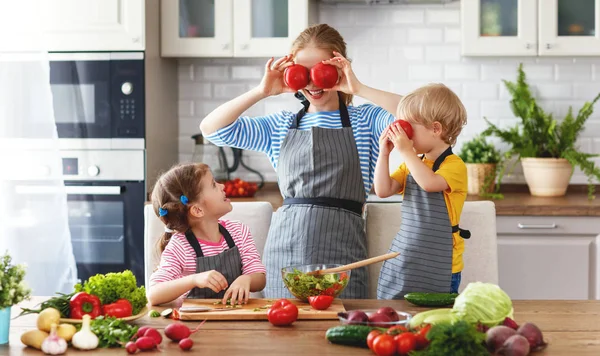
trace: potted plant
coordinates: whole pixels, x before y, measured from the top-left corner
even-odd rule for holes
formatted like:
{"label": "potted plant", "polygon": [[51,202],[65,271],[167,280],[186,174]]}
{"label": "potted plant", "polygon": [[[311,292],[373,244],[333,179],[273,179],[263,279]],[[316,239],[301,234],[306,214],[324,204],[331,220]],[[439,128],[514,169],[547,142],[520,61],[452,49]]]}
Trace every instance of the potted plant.
{"label": "potted plant", "polygon": [[487,142],[483,136],[479,135],[474,138],[463,145],[459,153],[459,157],[464,161],[467,167],[468,179],[468,195],[490,196],[494,191],[496,184],[495,185],[497,165],[500,161],[500,154],[493,144]]}
{"label": "potted plant", "polygon": [[7,253],[0,258],[0,345],[8,343],[8,339],[10,326],[11,307],[19,303],[24,300],[29,298],[31,291],[25,284],[24,280],[25,274],[25,266],[21,264],[17,265],[13,265],[11,256]]}
{"label": "potted plant", "polygon": [[587,120],[593,112],[593,106],[600,97],[600,93],[590,102],[586,102],[574,117],[571,107],[564,119],[559,122],[550,114],[543,111],[538,105],[529,88],[521,63],[518,68],[518,77],[516,83],[502,80],[512,97],[510,102],[513,113],[522,120],[514,127],[502,129],[485,119],[489,126],[482,134],[499,137],[502,141],[509,144],[510,148],[506,153],[505,157],[509,158],[514,156],[521,161],[526,182],[532,195],[537,196],[565,196],[574,167],[579,167],[588,178],[588,195],[590,199],[594,197],[594,188],[593,179],[600,180],[600,168],[595,166],[591,158],[599,155],[582,153],[575,143]]}

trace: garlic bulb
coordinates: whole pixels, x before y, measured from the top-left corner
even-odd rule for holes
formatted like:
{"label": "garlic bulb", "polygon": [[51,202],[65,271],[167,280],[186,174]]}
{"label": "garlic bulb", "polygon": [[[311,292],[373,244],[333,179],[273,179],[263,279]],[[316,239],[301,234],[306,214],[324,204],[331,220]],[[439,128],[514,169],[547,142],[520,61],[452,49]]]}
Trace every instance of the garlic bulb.
{"label": "garlic bulb", "polygon": [[97,336],[91,331],[90,324],[90,316],[86,314],[82,316],[82,326],[81,330],[74,335],[71,342],[74,347],[81,350],[91,350],[97,348],[99,340]]}
{"label": "garlic bulb", "polygon": [[51,325],[51,332],[49,336],[44,340],[41,346],[41,349],[45,354],[54,355],[64,354],[67,349],[67,342],[63,339],[57,336],[56,329],[57,331],[57,324],[53,323]]}

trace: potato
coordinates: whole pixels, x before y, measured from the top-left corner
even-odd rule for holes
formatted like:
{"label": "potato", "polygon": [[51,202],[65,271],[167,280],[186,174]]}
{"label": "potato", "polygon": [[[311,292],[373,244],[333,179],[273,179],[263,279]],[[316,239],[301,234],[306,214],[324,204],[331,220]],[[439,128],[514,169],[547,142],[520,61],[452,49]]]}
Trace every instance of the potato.
{"label": "potato", "polygon": [[60,318],[60,313],[57,309],[53,308],[47,308],[42,310],[39,315],[37,319],[37,328],[42,331],[48,332],[49,333],[51,329],[51,326],[53,323],[58,325]]}
{"label": "potato", "polygon": [[49,333],[36,329],[25,332],[21,336],[21,342],[27,346],[40,350],[43,342],[49,335]]}
{"label": "potato", "polygon": [[77,331],[74,325],[70,324],[59,324],[57,328],[57,335],[62,338],[65,339],[66,342],[70,342],[73,336],[76,332]]}

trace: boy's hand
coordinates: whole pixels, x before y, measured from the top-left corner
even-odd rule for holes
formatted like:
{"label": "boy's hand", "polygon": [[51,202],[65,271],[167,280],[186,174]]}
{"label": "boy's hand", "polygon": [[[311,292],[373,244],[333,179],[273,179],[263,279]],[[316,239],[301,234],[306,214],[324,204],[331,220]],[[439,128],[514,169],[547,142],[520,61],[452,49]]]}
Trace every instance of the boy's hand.
{"label": "boy's hand", "polygon": [[390,130],[388,126],[382,133],[379,139],[379,147],[380,155],[382,155],[386,156],[390,154],[392,149],[394,148],[394,145],[390,139],[389,134]]}
{"label": "boy's hand", "polygon": [[208,271],[196,274],[194,280],[196,287],[203,288],[208,288],[212,290],[216,293],[218,293],[222,290],[226,289],[228,285],[226,278],[219,272],[214,270],[210,270],[212,271]]}
{"label": "boy's hand", "polygon": [[388,135],[394,146],[400,153],[400,154],[404,156],[414,153],[413,141],[408,138],[405,132],[399,124],[393,124],[389,126],[389,131]]}
{"label": "boy's hand", "polygon": [[232,283],[230,287],[226,292],[222,300],[223,304],[226,304],[227,300],[231,298],[230,302],[232,306],[238,303],[243,304],[247,303],[249,298],[250,292],[251,279],[250,275],[241,275]]}

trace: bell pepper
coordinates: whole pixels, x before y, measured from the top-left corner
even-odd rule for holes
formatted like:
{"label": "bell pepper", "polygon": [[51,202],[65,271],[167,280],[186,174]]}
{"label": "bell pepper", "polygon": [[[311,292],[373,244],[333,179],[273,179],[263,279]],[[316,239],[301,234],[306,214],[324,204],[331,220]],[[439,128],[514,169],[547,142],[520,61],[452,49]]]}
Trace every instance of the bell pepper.
{"label": "bell pepper", "polygon": [[132,305],[128,300],[124,299],[120,299],[115,302],[111,304],[107,304],[102,307],[104,316],[109,316],[118,318],[122,318],[127,317],[132,315]]}
{"label": "bell pepper", "polygon": [[91,319],[94,319],[101,314],[101,303],[99,297],[94,295],[89,294],[85,292],[79,292],[74,295],[70,300],[69,307],[70,305],[70,317],[74,319],[82,319],[85,314],[89,314]]}

